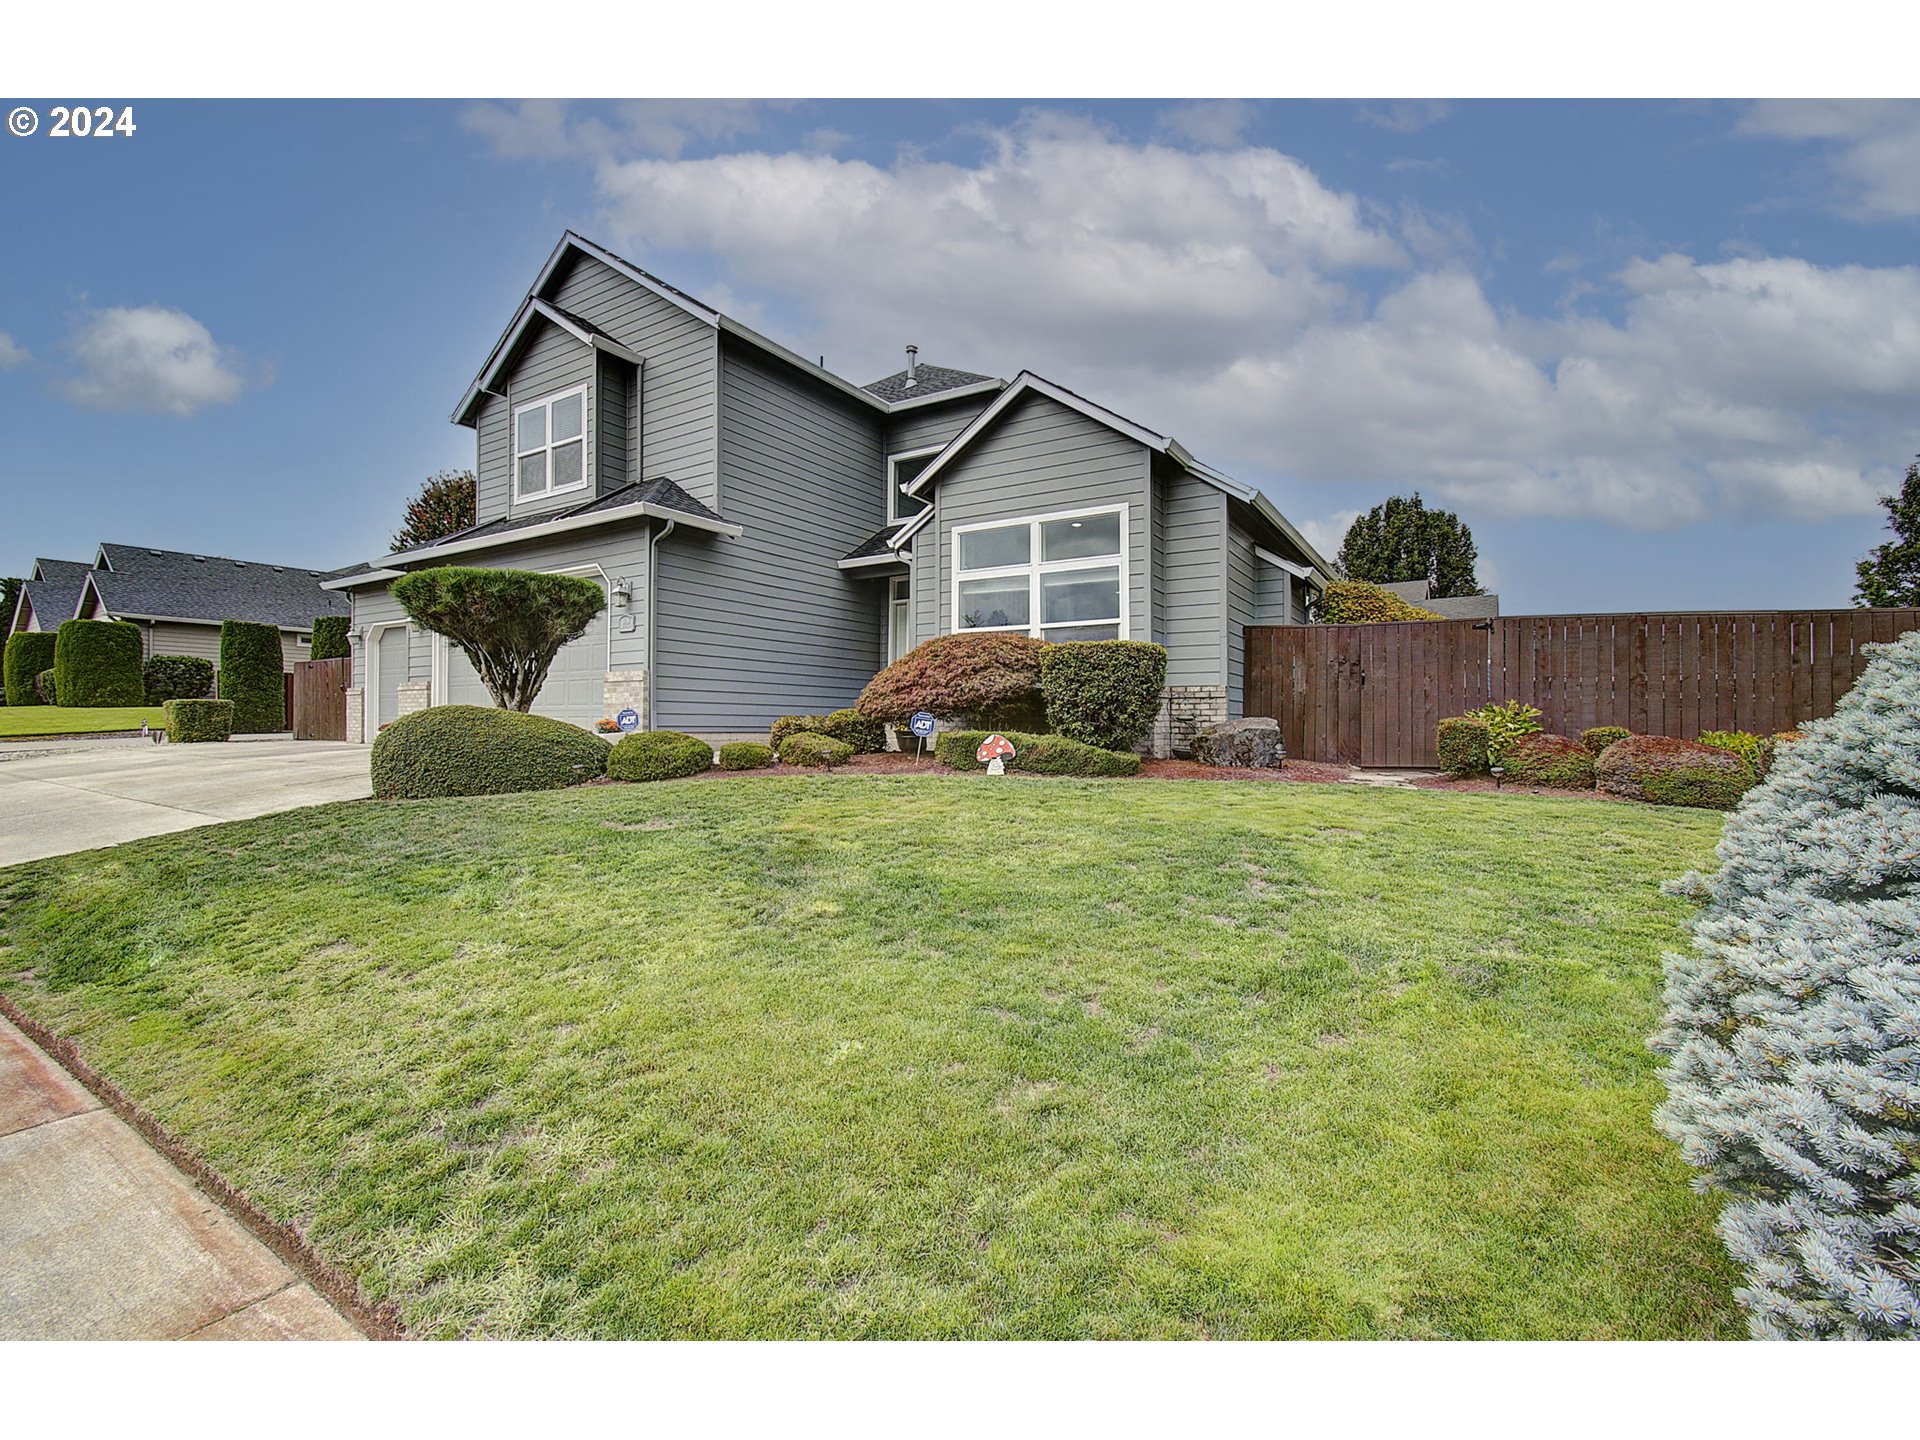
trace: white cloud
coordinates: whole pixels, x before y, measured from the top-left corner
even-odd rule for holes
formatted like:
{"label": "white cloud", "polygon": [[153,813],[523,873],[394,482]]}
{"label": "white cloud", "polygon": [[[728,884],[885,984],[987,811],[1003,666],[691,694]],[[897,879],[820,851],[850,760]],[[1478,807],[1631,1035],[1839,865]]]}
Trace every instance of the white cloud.
{"label": "white cloud", "polygon": [[236,354],[217,345],[204,325],[181,311],[155,306],[93,310],[81,317],[67,345],[77,368],[59,387],[68,398],[88,408],[106,411],[145,411],[186,417],[209,405],[233,403],[246,387]]}
{"label": "white cloud", "polygon": [[10,369],[23,364],[30,358],[30,352],[4,332],[0,332],[0,370]]}
{"label": "white cloud", "polygon": [[1489,262],[1460,222],[1334,190],[1289,155],[1249,144],[1199,151],[1127,141],[1082,119],[1040,112],[985,136],[976,159],[941,161],[906,152],[887,165],[814,153],[735,152],[688,160],[599,156],[594,163],[608,242],[671,273],[673,250],[702,254],[729,289],[778,315],[754,323],[859,380],[890,371],[909,340],[927,361],[1007,375],[1029,367],[1167,432],[1310,514],[1315,480],[1422,491],[1469,519],[1494,513],[1581,517],[1659,528],[1732,513],[1819,517],[1870,512],[1912,447],[1907,427],[1920,404],[1920,267],[1828,267],[1764,256],[1647,255],[1614,273],[1576,276],[1577,307],[1536,315],[1494,306],[1476,273]]}
{"label": "white cloud", "polygon": [[1364,106],[1357,110],[1356,118],[1365,123],[1400,134],[1410,134],[1426,129],[1448,118],[1452,111],[1452,103],[1442,100],[1413,100],[1394,102],[1380,107]]}
{"label": "white cloud", "polygon": [[1210,148],[1225,148],[1240,142],[1245,131],[1259,115],[1258,107],[1251,102],[1239,100],[1208,100],[1188,103],[1163,110],[1156,116],[1156,128],[1168,136]]}
{"label": "white cloud", "polygon": [[1321,518],[1298,521],[1298,529],[1307,540],[1326,560],[1335,561],[1347,531],[1363,512],[1358,509],[1341,509]]}
{"label": "white cloud", "polygon": [[1766,101],[1752,106],[1737,126],[1741,133],[1818,144],[1834,181],[1841,210],[1855,218],[1872,220],[1920,216],[1920,101]]}

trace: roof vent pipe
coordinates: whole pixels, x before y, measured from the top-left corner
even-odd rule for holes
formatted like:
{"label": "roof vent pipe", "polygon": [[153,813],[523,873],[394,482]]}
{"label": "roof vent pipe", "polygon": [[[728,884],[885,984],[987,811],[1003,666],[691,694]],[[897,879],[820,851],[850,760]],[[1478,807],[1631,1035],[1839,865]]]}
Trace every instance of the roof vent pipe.
{"label": "roof vent pipe", "polygon": [[909,344],[906,348],[906,386],[911,387],[917,383],[917,364],[918,346]]}

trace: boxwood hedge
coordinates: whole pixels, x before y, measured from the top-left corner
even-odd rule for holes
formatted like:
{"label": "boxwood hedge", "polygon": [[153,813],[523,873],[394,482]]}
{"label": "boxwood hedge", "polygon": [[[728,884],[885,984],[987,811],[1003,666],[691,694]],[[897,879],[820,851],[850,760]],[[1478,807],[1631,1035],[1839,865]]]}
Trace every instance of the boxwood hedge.
{"label": "boxwood hedge", "polygon": [[[1139,772],[1142,760],[1137,753],[1112,751],[1088,745],[1064,736],[999,732],[1014,745],[1016,754],[1005,763],[1009,771],[1061,776],[1104,777],[1132,776]],[[952,768],[978,771],[987,768],[977,757],[977,750],[993,731],[950,731],[939,736],[935,747],[936,759]]]}
{"label": "boxwood hedge", "polygon": [[111,707],[140,706],[146,701],[142,667],[144,645],[139,627],[131,622],[75,619],[64,622],[57,631],[54,661],[55,682],[61,705],[77,707]]}
{"label": "boxwood hedge", "polygon": [[479,706],[437,706],[402,716],[383,729],[371,748],[373,794],[382,798],[420,798],[493,794],[561,788],[599,777],[607,771],[609,745],[583,729],[548,717]]}
{"label": "boxwood hedge", "polygon": [[42,703],[35,689],[35,679],[41,671],[51,669],[54,664],[57,636],[51,632],[22,632],[10,636],[5,643],[3,664],[4,688],[11,706],[29,706]]}
{"label": "boxwood hedge", "polygon": [[[234,702],[234,733],[272,733],[285,728],[284,661],[279,632],[273,625],[229,620],[222,623],[220,638],[219,697]],[[445,792],[450,793],[491,793],[487,792]]]}
{"label": "boxwood hedge", "polygon": [[718,751],[719,767],[724,770],[734,771],[758,769],[770,766],[774,763],[775,753],[772,747],[758,742],[743,741],[726,743],[720,746]]}
{"label": "boxwood hedge", "polygon": [[607,773],[611,779],[641,782],[665,780],[702,773],[713,766],[714,748],[706,741],[681,732],[660,730],[627,734],[613,746],[607,761]]}
{"label": "boxwood hedge", "polygon": [[169,699],[165,703],[166,724],[170,743],[195,743],[225,741],[231,737],[233,707],[230,701],[200,698]]}
{"label": "boxwood hedge", "polygon": [[1106,750],[1131,750],[1149,735],[1158,716],[1167,667],[1166,649],[1144,641],[1063,642],[1048,646],[1040,655],[1041,685],[1048,725],[1058,735]]}
{"label": "boxwood hedge", "polygon": [[202,657],[175,655],[156,655],[146,661],[143,672],[146,701],[148,705],[160,705],[173,700],[200,699],[210,696],[214,684],[215,670],[212,662]]}
{"label": "boxwood hedge", "polygon": [[60,703],[55,669],[50,667],[41,671],[34,679],[34,690],[40,704],[57,707]]}
{"label": "boxwood hedge", "polygon": [[834,768],[852,759],[855,753],[854,745],[822,733],[802,732],[789,735],[781,745],[778,752],[782,764],[814,768]]}
{"label": "boxwood hedge", "polygon": [[1464,716],[1442,719],[1437,726],[1437,748],[1440,765],[1448,774],[1457,777],[1485,776],[1490,770],[1489,728],[1484,721]]}

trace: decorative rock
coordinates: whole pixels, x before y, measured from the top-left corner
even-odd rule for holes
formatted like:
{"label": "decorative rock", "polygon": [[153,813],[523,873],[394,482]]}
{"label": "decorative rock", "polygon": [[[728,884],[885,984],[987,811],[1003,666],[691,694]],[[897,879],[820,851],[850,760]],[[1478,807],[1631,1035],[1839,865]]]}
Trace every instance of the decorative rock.
{"label": "decorative rock", "polygon": [[1280,728],[1276,720],[1264,717],[1246,717],[1221,723],[1198,732],[1192,740],[1191,753],[1195,762],[1214,766],[1244,768],[1279,768],[1284,763],[1285,751]]}

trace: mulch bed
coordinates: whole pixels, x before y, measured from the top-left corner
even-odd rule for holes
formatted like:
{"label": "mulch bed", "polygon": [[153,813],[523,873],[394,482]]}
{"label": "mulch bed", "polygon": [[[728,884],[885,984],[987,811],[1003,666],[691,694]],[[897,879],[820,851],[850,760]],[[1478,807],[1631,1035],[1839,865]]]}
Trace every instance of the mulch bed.
{"label": "mulch bed", "polygon": [[1209,766],[1189,760],[1159,759],[1143,761],[1141,778],[1161,780],[1243,781],[1268,782],[1343,783],[1349,779],[1350,768],[1340,765],[1288,759],[1280,769],[1267,769]]}
{"label": "mulch bed", "polygon": [[1461,793],[1498,793],[1595,800],[1630,804],[1639,803],[1627,798],[1596,789],[1566,789],[1510,783],[1498,786],[1491,777],[1482,776],[1461,778],[1439,775],[1410,780],[1407,784],[1416,788]]}

